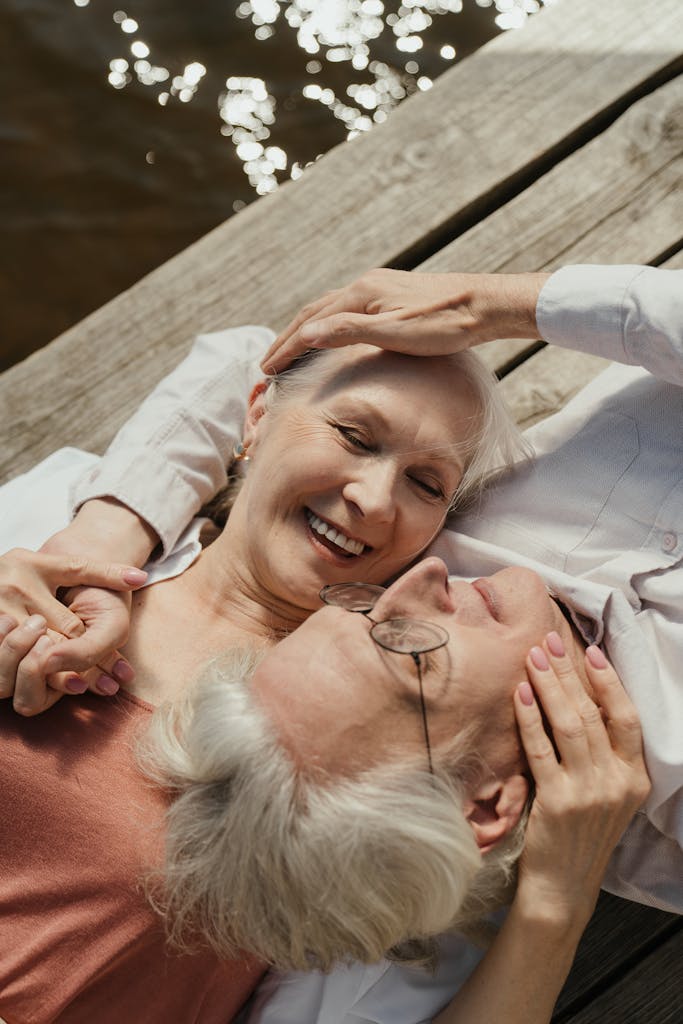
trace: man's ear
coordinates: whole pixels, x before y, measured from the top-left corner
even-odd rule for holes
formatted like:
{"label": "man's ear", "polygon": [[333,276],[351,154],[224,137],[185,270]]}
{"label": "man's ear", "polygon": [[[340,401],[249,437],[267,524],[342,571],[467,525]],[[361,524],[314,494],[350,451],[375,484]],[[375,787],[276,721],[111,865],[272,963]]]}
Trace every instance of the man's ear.
{"label": "man's ear", "polygon": [[265,378],[254,386],[249,396],[243,432],[243,442],[246,448],[253,444],[256,434],[256,427],[258,422],[262,417],[266,411],[265,402],[265,393],[271,380]]}
{"label": "man's ear", "polygon": [[529,792],[529,783],[523,775],[512,775],[503,781],[496,779],[490,779],[478,785],[475,791],[464,803],[465,815],[471,826],[482,855],[499,843],[516,826],[525,807]]}

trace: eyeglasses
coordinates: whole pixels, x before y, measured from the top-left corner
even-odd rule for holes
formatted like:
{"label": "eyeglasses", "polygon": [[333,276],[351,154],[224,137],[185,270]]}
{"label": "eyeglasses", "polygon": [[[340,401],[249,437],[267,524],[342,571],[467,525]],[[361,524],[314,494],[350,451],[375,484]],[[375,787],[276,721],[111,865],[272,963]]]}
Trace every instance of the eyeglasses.
{"label": "eyeglasses", "polygon": [[423,679],[420,654],[431,652],[446,645],[449,640],[449,633],[440,626],[433,623],[407,617],[376,621],[369,614],[379,598],[385,591],[384,587],[372,584],[350,582],[325,586],[318,595],[324,603],[362,614],[373,623],[369,633],[375,643],[384,649],[396,653],[410,655],[416,667],[418,677],[420,702],[424,735],[430,774],[434,774],[423,687]]}

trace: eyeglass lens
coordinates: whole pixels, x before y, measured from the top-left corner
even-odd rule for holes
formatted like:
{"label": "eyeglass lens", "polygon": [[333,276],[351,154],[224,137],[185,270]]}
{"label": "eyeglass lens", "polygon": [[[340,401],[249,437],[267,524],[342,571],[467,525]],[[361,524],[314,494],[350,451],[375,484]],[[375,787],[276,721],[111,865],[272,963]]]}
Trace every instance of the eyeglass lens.
{"label": "eyeglass lens", "polygon": [[[394,652],[414,655],[435,650],[447,644],[449,636],[446,630],[436,624],[410,618],[397,618],[375,623],[370,632],[373,639],[385,649]],[[379,585],[352,582],[325,586],[320,593],[321,599],[327,604],[365,614],[372,610],[385,589]]]}
{"label": "eyeglass lens", "polygon": [[328,585],[322,588],[320,596],[324,603],[356,612],[363,613],[370,611],[386,588],[379,585],[351,582],[345,583]]}

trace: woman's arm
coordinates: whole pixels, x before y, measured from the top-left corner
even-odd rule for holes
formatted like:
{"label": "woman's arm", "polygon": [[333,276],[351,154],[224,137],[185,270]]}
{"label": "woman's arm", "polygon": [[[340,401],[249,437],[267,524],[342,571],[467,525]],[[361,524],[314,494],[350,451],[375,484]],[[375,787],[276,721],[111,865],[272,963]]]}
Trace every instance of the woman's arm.
{"label": "woman's arm", "polygon": [[[533,649],[526,667],[534,688],[522,682],[515,693],[515,710],[524,748],[537,788],[528,824],[516,895],[509,913],[490,950],[449,1006],[435,1018],[436,1024],[488,1024],[492,1019],[512,1024],[547,1024],[569,970],[580,938],[592,914],[609,857],[629,821],[650,790],[643,759],[641,734],[637,715],[616,674],[597,647],[588,649],[584,665],[598,703],[589,699],[567,656],[554,657],[547,647]],[[537,697],[550,724],[559,759],[543,725]]]}

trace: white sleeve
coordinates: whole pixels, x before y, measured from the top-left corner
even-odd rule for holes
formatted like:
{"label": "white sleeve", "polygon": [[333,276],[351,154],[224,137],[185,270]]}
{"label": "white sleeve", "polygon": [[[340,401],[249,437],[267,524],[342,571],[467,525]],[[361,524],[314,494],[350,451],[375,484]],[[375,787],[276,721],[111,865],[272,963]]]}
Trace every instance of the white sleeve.
{"label": "white sleeve", "polygon": [[114,497],[132,509],[154,528],[162,543],[164,557],[170,551],[187,523],[226,482],[226,466],[231,459],[233,446],[241,437],[249,392],[262,375],[257,364],[275,335],[266,327],[248,326],[198,336],[189,355],[161,382],[117,435],[100,462],[82,476],[72,491],[73,512],[89,498]]}
{"label": "white sleeve", "polygon": [[312,972],[269,973],[261,984],[243,1024],[426,1024],[447,1005],[484,955],[484,951],[455,933],[439,939],[440,959],[435,972],[420,968],[403,966],[385,961],[365,967],[358,964],[335,968],[327,974]]}
{"label": "white sleeve", "polygon": [[552,344],[598,355],[617,362],[643,367],[659,378],[683,386],[683,270],[669,270],[638,266],[607,266],[579,265],[565,267],[553,273],[542,289],[537,304],[537,322],[541,336]]}

